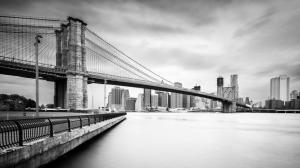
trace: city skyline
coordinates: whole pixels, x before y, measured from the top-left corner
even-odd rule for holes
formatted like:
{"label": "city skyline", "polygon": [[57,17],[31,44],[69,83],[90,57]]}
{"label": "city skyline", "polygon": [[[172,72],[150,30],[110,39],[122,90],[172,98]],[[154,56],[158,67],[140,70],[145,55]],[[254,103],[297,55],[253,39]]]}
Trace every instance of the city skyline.
{"label": "city skyline", "polygon": [[[32,1],[28,2],[15,1],[1,2],[0,8],[3,14],[45,16],[61,18],[70,15],[78,16],[77,9],[72,9],[73,5],[81,6],[80,16],[98,33],[129,55],[161,75],[174,82],[179,80],[185,88],[191,88],[196,84],[200,84],[204,92],[216,92],[215,80],[220,75],[225,77],[224,87],[230,84],[228,77],[231,74],[239,74],[239,93],[241,97],[249,97],[257,101],[262,101],[268,98],[269,92],[269,79],[274,76],[285,74],[291,77],[291,82],[290,90],[299,90],[299,53],[297,36],[300,30],[297,20],[299,14],[297,10],[292,10],[299,8],[299,2],[293,1],[286,3],[279,1],[240,1],[195,1],[171,3],[171,1],[154,2],[144,1],[128,1],[121,3],[114,1],[105,1],[101,2],[91,1],[63,1]],[[2,92],[12,92],[20,93],[30,98],[34,97],[33,92],[35,86],[27,86],[24,90],[24,85],[34,84],[33,80],[21,78],[1,76],[0,80]],[[54,84],[41,81],[42,95],[54,95],[50,89]],[[55,11],[38,7],[46,4]],[[40,100],[45,102],[53,101],[51,96],[46,100]],[[111,16],[111,21],[107,21],[104,16]],[[190,9],[177,13],[178,9]],[[144,15],[146,19],[141,20],[140,14]],[[16,86],[14,90],[10,89],[12,85]],[[101,102],[101,97],[94,101]],[[121,15],[119,9],[123,9]]]}

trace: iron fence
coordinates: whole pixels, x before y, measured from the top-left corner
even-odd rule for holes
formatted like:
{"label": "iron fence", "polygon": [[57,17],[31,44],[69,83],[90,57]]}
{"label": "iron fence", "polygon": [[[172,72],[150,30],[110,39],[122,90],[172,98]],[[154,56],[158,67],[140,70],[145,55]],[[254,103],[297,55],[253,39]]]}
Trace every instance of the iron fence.
{"label": "iron fence", "polygon": [[4,120],[0,121],[0,149],[3,149],[15,146],[23,146],[24,143],[39,139],[46,137],[53,137],[54,134],[62,132],[71,132],[72,129],[81,128],[85,126],[98,123],[103,121],[122,116],[126,115],[126,113],[108,113],[106,114],[85,115],[77,116],[72,116],[54,117],[42,118],[26,119],[8,120]]}

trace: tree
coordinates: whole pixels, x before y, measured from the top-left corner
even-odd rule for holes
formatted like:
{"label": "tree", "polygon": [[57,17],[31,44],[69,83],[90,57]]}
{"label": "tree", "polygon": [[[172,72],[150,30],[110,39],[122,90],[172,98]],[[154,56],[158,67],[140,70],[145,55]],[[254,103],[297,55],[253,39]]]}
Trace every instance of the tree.
{"label": "tree", "polygon": [[28,99],[25,104],[25,108],[29,107],[30,108],[35,108],[36,106],[36,102],[34,100],[30,99]]}

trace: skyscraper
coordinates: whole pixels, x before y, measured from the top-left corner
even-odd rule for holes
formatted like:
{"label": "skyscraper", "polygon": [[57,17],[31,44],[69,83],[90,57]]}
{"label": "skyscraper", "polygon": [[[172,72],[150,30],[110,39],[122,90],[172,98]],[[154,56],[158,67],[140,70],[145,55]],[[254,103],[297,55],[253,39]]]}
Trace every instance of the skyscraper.
{"label": "skyscraper", "polygon": [[151,107],[156,108],[158,107],[158,95],[157,94],[153,94],[152,96],[151,94]]}
{"label": "skyscraper", "polygon": [[[171,93],[171,108],[179,108],[183,107],[183,98],[182,94],[176,93]],[[175,87],[182,88],[182,84],[178,82],[175,82],[174,85]]]}
{"label": "skyscraper", "polygon": [[112,88],[110,95],[111,95],[111,96],[110,100],[111,99],[110,107],[112,111],[119,111],[121,109],[122,105],[122,89],[119,87],[116,87]]}
{"label": "skyscraper", "polygon": [[120,88],[121,87],[114,87],[109,94],[108,98],[108,102],[109,106],[112,111],[121,111],[125,110],[126,102],[126,100],[129,96],[129,90]]}
{"label": "skyscraper", "polygon": [[238,75],[236,74],[232,74],[234,75],[231,75],[230,85],[231,85],[233,92],[233,98],[234,100],[238,100],[239,94],[238,78]]}
{"label": "skyscraper", "polygon": [[[190,101],[191,105],[191,107],[200,108],[204,105],[201,104],[203,104],[200,97],[195,96],[191,96],[191,101],[190,99],[191,103]],[[193,87],[192,90],[195,90],[197,92],[201,92],[201,86],[199,85],[197,85]]]}
{"label": "skyscraper", "polygon": [[290,99],[289,91],[290,87],[290,80],[288,76],[286,75],[280,75],[279,77],[275,77],[270,80],[270,99],[280,100],[285,101],[289,101]]}
{"label": "skyscraper", "polygon": [[297,90],[293,90],[290,94],[290,99],[292,100],[293,99],[297,99],[297,96],[299,96],[299,94]]}
{"label": "skyscraper", "polygon": [[151,97],[152,99],[151,94],[151,89],[144,89],[144,102],[143,100],[144,104],[144,108],[149,107],[151,107]]}
{"label": "skyscraper", "polygon": [[138,99],[130,97],[126,99],[125,108],[126,111],[135,111],[135,107],[136,101]]}
{"label": "skyscraper", "polygon": [[233,99],[234,97],[234,92],[233,87],[223,87],[223,97],[229,99]]}
{"label": "skyscraper", "polygon": [[189,109],[190,107],[190,103],[191,105],[190,100],[191,100],[190,95],[185,95],[184,93],[183,98],[183,108]]}
{"label": "skyscraper", "polygon": [[223,77],[218,77],[217,80],[217,96],[222,97],[223,97],[223,89],[224,81]]}
{"label": "skyscraper", "polygon": [[143,111],[144,109],[144,94],[140,93],[142,94],[138,94],[138,97],[136,101],[135,108],[136,111]]}
{"label": "skyscraper", "polygon": [[163,107],[168,107],[168,97],[169,97],[167,92],[156,91],[156,92],[158,95],[158,106]]}
{"label": "skyscraper", "polygon": [[130,97],[129,92],[129,90],[127,89],[122,89],[122,93],[121,102],[122,106],[121,109],[124,110],[125,110],[126,106],[126,102],[127,98],[129,98]]}
{"label": "skyscraper", "polygon": [[247,97],[245,99],[245,104],[251,105],[249,104],[251,104],[250,99],[251,98]]}

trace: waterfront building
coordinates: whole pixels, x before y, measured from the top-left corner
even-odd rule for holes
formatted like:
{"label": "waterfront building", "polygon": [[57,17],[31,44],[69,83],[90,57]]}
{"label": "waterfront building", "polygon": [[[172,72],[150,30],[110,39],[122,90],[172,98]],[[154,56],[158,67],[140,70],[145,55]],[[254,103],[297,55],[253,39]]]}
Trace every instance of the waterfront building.
{"label": "waterfront building", "polygon": [[[190,100],[191,106],[192,107],[198,109],[204,109],[205,107],[205,105],[203,101],[201,100],[204,100],[200,97],[195,96],[191,96],[191,102]],[[193,87],[192,90],[195,90],[197,92],[201,92],[201,86],[199,85],[197,85]]]}
{"label": "waterfront building", "polygon": [[136,100],[138,99],[130,97],[126,99],[125,108],[126,111],[135,111]]}
{"label": "waterfront building", "polygon": [[299,97],[299,92],[297,90],[293,90],[290,94],[290,100],[295,99],[297,99],[298,95]]}
{"label": "waterfront building", "polygon": [[111,107],[112,99],[112,93],[110,91],[108,95],[108,100],[107,107],[110,108]]}
{"label": "waterfront building", "polygon": [[113,89],[112,87],[111,94],[111,98],[110,109],[113,111],[120,111],[122,107],[122,89],[119,87],[114,87]]}
{"label": "waterfront building", "polygon": [[168,97],[168,92],[166,92],[156,91],[156,92],[158,95],[158,106],[163,107],[168,107],[168,99],[169,95]]}
{"label": "waterfront building", "polygon": [[153,108],[157,108],[158,106],[158,95],[156,94],[152,95],[151,96],[151,107]]}
{"label": "waterfront building", "polygon": [[190,101],[191,100],[190,95],[185,95],[184,93],[183,98],[183,108],[189,109],[191,107],[190,104],[191,104]]}
{"label": "waterfront building", "polygon": [[[171,93],[171,108],[182,108],[183,106],[183,95],[178,93]],[[175,82],[174,85],[175,87],[182,88],[182,84],[178,82]]]}
{"label": "waterfront building", "polygon": [[125,109],[126,104],[126,100],[129,96],[129,90],[120,88],[121,87],[113,87],[111,91],[108,96],[108,104],[111,111],[124,111]]}
{"label": "waterfront building", "polygon": [[265,108],[270,109],[283,109],[284,107],[284,101],[280,100],[270,99],[272,100],[266,100],[265,103]]}
{"label": "waterfront building", "polygon": [[243,100],[243,98],[238,98],[237,102],[241,103],[245,102]]}
{"label": "waterfront building", "polygon": [[143,106],[144,108],[151,107],[151,97],[152,99],[151,94],[151,89],[144,89],[144,101],[143,99],[144,105]]}
{"label": "waterfront building", "polygon": [[245,99],[245,104],[251,105],[249,104],[251,104],[250,99],[251,98],[247,97]]}
{"label": "waterfront building", "polygon": [[122,104],[121,109],[123,112],[126,108],[126,102],[129,97],[130,97],[129,92],[129,90],[127,89],[122,89],[122,93],[121,104]]}
{"label": "waterfront building", "polygon": [[144,94],[140,93],[140,95],[139,93],[135,104],[135,110],[138,111],[143,111],[145,109],[144,106]]}
{"label": "waterfront building", "polygon": [[289,91],[290,87],[290,80],[288,76],[286,75],[280,75],[279,77],[275,77],[270,80],[270,99],[280,100],[285,101],[289,101],[290,99]]}

